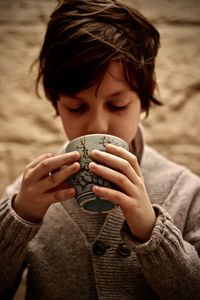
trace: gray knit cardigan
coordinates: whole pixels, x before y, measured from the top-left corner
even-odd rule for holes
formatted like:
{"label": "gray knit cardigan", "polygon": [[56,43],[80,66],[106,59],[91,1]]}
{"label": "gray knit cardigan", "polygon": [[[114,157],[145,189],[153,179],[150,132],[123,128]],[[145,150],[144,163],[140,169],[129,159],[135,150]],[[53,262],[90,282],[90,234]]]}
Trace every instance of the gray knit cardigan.
{"label": "gray knit cardigan", "polygon": [[32,224],[20,218],[13,210],[11,204],[12,198],[19,188],[20,179],[8,188],[0,203],[0,299],[11,299],[14,288],[20,280],[20,275],[24,266],[28,268],[26,300],[62,300],[66,299],[77,300],[81,299],[122,300],[154,300],[158,299],[167,300],[200,300],[200,179],[184,167],[171,162],[149,147],[145,145],[141,166],[147,190],[157,215],[157,221],[151,237],[146,243],[139,243],[131,234],[119,207],[106,215],[92,215],[77,208],[74,199],[51,205],[41,224]]}

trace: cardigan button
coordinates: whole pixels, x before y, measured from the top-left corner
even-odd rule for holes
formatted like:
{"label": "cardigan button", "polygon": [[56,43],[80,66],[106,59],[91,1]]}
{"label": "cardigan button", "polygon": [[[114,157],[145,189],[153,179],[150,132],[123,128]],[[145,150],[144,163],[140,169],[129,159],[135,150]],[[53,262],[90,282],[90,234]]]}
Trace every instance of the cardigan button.
{"label": "cardigan button", "polygon": [[109,248],[109,246],[107,246],[101,241],[98,240],[93,244],[92,249],[93,249],[93,253],[97,256],[103,256],[105,253],[107,248]]}
{"label": "cardigan button", "polygon": [[131,252],[131,250],[127,247],[128,246],[123,243],[122,243],[120,244],[119,245],[117,250],[120,255],[124,257],[130,256]]}

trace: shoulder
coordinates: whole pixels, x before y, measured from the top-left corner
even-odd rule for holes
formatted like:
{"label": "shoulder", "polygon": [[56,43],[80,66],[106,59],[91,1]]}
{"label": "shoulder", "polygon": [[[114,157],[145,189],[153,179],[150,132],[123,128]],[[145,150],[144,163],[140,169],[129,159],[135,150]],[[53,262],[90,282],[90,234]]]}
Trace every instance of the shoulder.
{"label": "shoulder", "polygon": [[141,169],[143,170],[145,175],[151,174],[151,176],[155,175],[156,177],[161,176],[165,176],[170,177],[174,179],[181,175],[186,174],[186,176],[192,177],[199,182],[200,182],[200,178],[196,175],[190,170],[186,167],[183,165],[176,163],[165,157],[159,153],[154,149],[146,145],[145,144],[144,151],[144,152],[141,164]]}
{"label": "shoulder", "polygon": [[172,191],[180,194],[181,192],[193,194],[196,193],[200,193],[200,178],[196,175],[192,173],[189,169],[184,166],[171,161],[157,152],[157,151],[148,146],[145,146],[142,160],[141,165],[142,172],[144,177],[145,183],[150,193],[152,193],[152,189],[156,194],[156,192],[160,194],[160,200],[162,197],[163,201]]}
{"label": "shoulder", "polygon": [[182,172],[187,168],[170,160],[162,155],[154,149],[147,145],[145,145],[144,150],[141,166],[142,169],[143,167],[146,171],[153,172],[162,172],[166,170],[169,172],[170,171],[178,173]]}

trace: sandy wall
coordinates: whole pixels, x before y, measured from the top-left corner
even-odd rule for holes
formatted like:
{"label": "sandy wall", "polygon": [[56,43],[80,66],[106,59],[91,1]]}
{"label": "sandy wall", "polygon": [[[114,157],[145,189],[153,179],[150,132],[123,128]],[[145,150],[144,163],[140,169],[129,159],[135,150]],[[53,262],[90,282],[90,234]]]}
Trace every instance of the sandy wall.
{"label": "sandy wall", "polygon": [[[37,56],[43,38],[46,22],[49,14],[57,2],[54,0],[0,0],[0,7],[0,144],[0,193],[2,193],[7,184],[11,182],[23,169],[26,164],[39,155],[46,152],[55,151],[65,139],[59,120],[54,118],[54,111],[45,99],[40,100],[35,97],[33,84],[35,73],[29,71],[30,65]],[[148,119],[143,122],[146,142],[174,161],[184,164],[200,176],[200,123],[199,119],[200,101],[200,0],[179,0],[175,1],[165,0],[131,0],[160,30],[162,47],[159,54],[157,68],[157,78],[160,89],[160,97],[165,106],[154,108]],[[16,299],[23,299],[23,286],[17,294]]]}
{"label": "sandy wall", "polygon": [[[59,120],[54,118],[54,112],[49,102],[44,99],[40,100],[35,96],[33,83],[35,74],[29,70],[31,64],[37,56],[43,37],[48,16],[55,4],[56,0],[14,0],[0,0],[0,120],[0,193],[4,190],[5,186],[21,173],[25,165],[34,158],[43,153],[55,150],[65,139]],[[133,0],[137,8],[141,10],[160,29],[162,46],[160,50],[157,66],[157,78],[160,88],[160,97],[165,105],[153,110],[148,119],[143,122],[146,141],[171,159],[189,166],[195,172],[200,175],[200,166],[199,162],[200,154],[199,148],[200,144],[200,124],[199,120],[200,96],[200,1],[190,0],[169,1],[165,0],[151,0],[147,1]]]}

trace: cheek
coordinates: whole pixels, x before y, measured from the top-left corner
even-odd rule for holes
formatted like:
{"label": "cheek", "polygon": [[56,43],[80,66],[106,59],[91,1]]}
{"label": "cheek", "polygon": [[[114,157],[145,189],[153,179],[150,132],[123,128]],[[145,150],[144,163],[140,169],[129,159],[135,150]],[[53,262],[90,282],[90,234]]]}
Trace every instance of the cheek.
{"label": "cheek", "polygon": [[66,114],[62,112],[61,114],[60,112],[60,117],[63,128],[66,135],[69,140],[71,140],[83,134],[82,131],[83,126],[80,123],[78,118],[74,116],[69,116],[66,112]]}
{"label": "cheek", "polygon": [[132,113],[123,120],[120,125],[121,125],[121,129],[120,130],[122,135],[126,141],[130,144],[135,137],[137,132],[140,121],[140,111],[136,112],[138,113]]}
{"label": "cheek", "polygon": [[76,125],[65,118],[63,119],[61,118],[62,125],[64,130],[65,134],[69,140],[71,140],[77,137],[78,133],[77,134],[78,129]]}
{"label": "cheek", "polygon": [[63,105],[58,102],[58,112],[59,114],[64,127],[66,127],[66,124],[70,124],[70,116],[67,111],[67,110]]}
{"label": "cheek", "polygon": [[138,128],[138,124],[134,126],[132,126],[130,125],[126,127],[126,131],[123,132],[124,138],[127,142],[129,145],[132,142],[136,135]]}
{"label": "cheek", "polygon": [[65,109],[58,103],[58,113],[60,117],[61,122],[67,136],[69,135],[68,130],[69,132],[69,124],[71,124],[71,122],[70,122],[68,114],[67,114]]}

